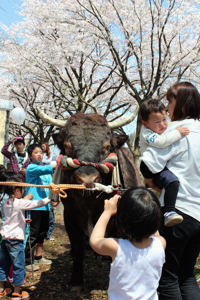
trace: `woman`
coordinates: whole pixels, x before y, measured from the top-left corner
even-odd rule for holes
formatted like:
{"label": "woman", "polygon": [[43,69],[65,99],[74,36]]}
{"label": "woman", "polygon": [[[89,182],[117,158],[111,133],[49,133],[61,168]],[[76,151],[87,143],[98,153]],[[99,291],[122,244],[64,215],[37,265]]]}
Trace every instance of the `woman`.
{"label": "woman", "polygon": [[[172,122],[165,132],[168,133],[178,126],[182,126],[187,127],[191,133],[172,145],[162,149],[157,149],[149,146],[141,158],[152,173],[159,173],[165,166],[178,177],[180,183],[176,203],[176,210],[184,219],[182,223],[172,227],[161,226],[160,231],[161,235],[165,238],[167,243],[166,254],[166,261],[164,265],[159,287],[160,299],[175,300],[195,300],[200,299],[200,291],[194,273],[194,267],[200,251],[200,156],[200,101],[200,95],[197,89],[190,82],[182,82],[176,84],[169,89],[167,93],[168,107],[168,112]],[[164,189],[160,199],[162,205],[163,199]]]}
{"label": "woman", "polygon": [[43,152],[43,158],[42,163],[46,164],[50,164],[52,160],[52,156],[49,148],[49,144],[46,142],[45,142],[41,144]]}

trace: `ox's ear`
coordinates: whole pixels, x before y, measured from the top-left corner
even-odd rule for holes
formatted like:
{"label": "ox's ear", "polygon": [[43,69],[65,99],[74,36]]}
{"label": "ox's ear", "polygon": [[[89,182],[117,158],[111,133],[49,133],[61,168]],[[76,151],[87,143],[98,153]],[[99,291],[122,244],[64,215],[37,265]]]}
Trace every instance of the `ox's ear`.
{"label": "ox's ear", "polygon": [[56,133],[52,134],[52,137],[55,143],[61,151],[61,154],[65,154],[65,151],[63,143],[64,137],[63,138],[63,133],[62,128],[59,133]]}
{"label": "ox's ear", "polygon": [[128,139],[128,135],[120,135],[114,132],[112,132],[112,143],[114,147],[114,149],[118,149],[122,147],[125,144]]}

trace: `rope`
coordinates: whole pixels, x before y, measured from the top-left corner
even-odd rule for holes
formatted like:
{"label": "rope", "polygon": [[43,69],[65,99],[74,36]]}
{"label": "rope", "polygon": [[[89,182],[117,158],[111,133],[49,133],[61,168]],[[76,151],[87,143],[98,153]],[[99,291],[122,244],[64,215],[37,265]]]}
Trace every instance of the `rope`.
{"label": "rope", "polygon": [[102,184],[98,183],[94,183],[95,187],[93,190],[101,191],[107,193],[107,194],[112,193],[115,188],[111,185],[106,186]]}
{"label": "rope", "polygon": [[91,166],[97,169],[101,173],[108,173],[113,170],[117,163],[118,158],[117,157],[116,153],[110,153],[106,159],[100,163],[96,163],[84,161],[80,161],[77,159],[71,159],[73,158],[66,156],[68,155],[62,155],[58,156],[57,161],[58,167],[64,170],[73,170],[74,168],[78,168],[81,166]]}
{"label": "rope", "polygon": [[53,183],[48,184],[50,185],[38,185],[21,182],[0,182],[0,185],[16,186],[23,187],[36,187],[49,188],[53,194],[58,194],[60,198],[61,197],[66,198],[67,196],[66,192],[63,190],[70,189],[83,189],[87,188],[83,185],[73,184],[60,184],[56,185]]}

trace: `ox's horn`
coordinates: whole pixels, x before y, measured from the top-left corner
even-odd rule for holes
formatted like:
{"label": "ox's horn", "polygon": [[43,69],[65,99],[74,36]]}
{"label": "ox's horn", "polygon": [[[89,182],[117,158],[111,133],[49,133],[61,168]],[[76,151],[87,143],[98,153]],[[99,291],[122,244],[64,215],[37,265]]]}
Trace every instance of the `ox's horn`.
{"label": "ox's horn", "polygon": [[[127,125],[133,121],[137,115],[138,113],[139,107],[137,107],[133,113],[129,116],[123,119],[118,121],[108,122],[108,125],[113,129],[121,127]],[[65,120],[61,120],[55,119],[49,116],[43,112],[37,107],[37,111],[39,116],[44,122],[55,126],[62,127],[66,124],[66,122]]]}
{"label": "ox's horn", "polygon": [[110,127],[110,128],[114,129],[127,125],[133,121],[137,115],[138,114],[139,106],[135,109],[135,110],[130,116],[126,117],[121,120],[117,121],[109,122],[108,123]]}
{"label": "ox's horn", "polygon": [[55,119],[49,116],[43,112],[37,107],[37,111],[39,116],[44,122],[55,126],[62,127],[66,124],[66,121],[65,120],[61,120]]}

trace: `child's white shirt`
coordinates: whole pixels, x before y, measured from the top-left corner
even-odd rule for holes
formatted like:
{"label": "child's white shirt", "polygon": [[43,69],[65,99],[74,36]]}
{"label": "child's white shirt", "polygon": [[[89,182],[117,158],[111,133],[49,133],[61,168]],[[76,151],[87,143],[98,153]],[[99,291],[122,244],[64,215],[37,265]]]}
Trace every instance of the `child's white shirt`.
{"label": "child's white shirt", "polygon": [[111,263],[110,276],[109,286],[108,290],[109,300],[133,299],[154,300],[158,300],[157,289],[161,275],[163,265],[165,261],[165,253],[161,242],[158,238],[154,237],[152,239],[152,243],[149,247],[142,249],[137,248],[129,241],[125,239],[118,239],[119,244],[117,254],[115,260]]}
{"label": "child's white shirt", "polygon": [[181,139],[182,137],[178,130],[176,129],[168,133],[159,134],[154,132],[150,129],[143,126],[142,126],[140,134],[140,141],[139,143],[141,155],[142,155],[149,145],[150,146],[157,148],[164,148],[171,145]]}
{"label": "child's white shirt", "polygon": [[50,199],[46,198],[41,200],[32,200],[32,201],[24,199],[19,199],[15,198],[13,202],[13,198],[6,198],[3,204],[3,209],[5,216],[5,220],[3,224],[3,229],[2,227],[1,232],[3,239],[3,240],[8,239],[24,240],[25,238],[25,228],[26,224],[25,217],[25,211],[31,209],[44,206],[50,202]]}

